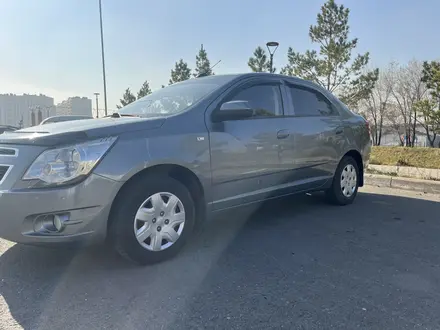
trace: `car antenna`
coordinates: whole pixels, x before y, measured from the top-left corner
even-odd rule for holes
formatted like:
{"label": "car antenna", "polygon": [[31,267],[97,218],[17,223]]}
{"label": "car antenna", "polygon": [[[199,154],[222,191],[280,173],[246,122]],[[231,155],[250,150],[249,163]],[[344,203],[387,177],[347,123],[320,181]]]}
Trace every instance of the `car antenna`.
{"label": "car antenna", "polygon": [[203,72],[196,76],[196,78],[198,78],[207,76],[207,71],[210,71],[222,61],[220,59],[219,61],[215,63],[211,68],[210,66],[210,69],[204,72]]}

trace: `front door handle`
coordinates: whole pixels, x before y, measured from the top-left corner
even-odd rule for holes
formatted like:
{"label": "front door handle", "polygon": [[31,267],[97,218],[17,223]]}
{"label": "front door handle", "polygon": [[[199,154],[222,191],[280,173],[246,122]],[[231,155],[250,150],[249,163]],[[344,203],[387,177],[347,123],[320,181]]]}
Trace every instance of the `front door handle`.
{"label": "front door handle", "polygon": [[289,137],[290,133],[288,130],[281,130],[277,132],[277,138],[280,139],[285,139],[285,138]]}

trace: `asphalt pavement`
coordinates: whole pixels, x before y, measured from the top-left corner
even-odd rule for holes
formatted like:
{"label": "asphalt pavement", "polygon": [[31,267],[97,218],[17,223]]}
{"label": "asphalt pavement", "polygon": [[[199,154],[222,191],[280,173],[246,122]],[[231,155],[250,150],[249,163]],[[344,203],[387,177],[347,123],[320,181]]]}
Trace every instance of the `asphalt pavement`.
{"label": "asphalt pavement", "polygon": [[0,329],[285,329],[440,329],[440,196],[382,188],[364,187],[353,205],[341,207],[327,205],[321,195],[291,197],[265,203],[262,207],[250,207],[221,215],[217,221],[205,227],[177,258],[157,265],[141,267],[130,264],[102,247],[84,250],[50,249],[16,245],[0,239]]}

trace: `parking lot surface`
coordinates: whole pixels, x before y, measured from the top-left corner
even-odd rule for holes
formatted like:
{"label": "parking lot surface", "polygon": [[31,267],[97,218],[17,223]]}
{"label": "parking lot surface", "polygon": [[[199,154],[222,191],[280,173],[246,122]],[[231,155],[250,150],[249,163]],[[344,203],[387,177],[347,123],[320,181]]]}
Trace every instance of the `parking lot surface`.
{"label": "parking lot surface", "polygon": [[337,207],[326,204],[321,195],[291,197],[265,203],[262,207],[253,206],[220,215],[219,220],[205,227],[176,258],[158,265],[139,267],[126,262],[103,247],[83,250],[49,249],[17,245],[0,239],[0,329],[263,329],[273,328],[306,329],[440,329],[440,196],[371,187],[361,189],[355,204],[345,207]]}

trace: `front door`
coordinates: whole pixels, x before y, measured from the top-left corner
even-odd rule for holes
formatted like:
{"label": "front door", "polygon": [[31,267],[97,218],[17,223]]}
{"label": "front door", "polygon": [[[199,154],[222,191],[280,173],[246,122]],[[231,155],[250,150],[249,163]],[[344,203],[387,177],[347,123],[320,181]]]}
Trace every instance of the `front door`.
{"label": "front door", "polygon": [[236,206],[260,200],[271,196],[279,183],[278,177],[280,170],[279,140],[277,134],[283,126],[283,108],[281,96],[280,80],[264,80],[258,79],[258,82],[249,82],[238,87],[223,99],[218,106],[229,101],[247,101],[254,111],[254,116],[250,119],[225,121],[218,123],[211,123],[208,115],[206,120],[209,130],[211,154],[213,210],[218,210]]}

